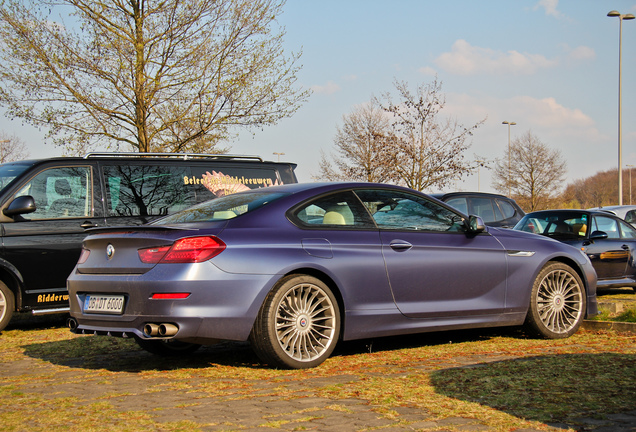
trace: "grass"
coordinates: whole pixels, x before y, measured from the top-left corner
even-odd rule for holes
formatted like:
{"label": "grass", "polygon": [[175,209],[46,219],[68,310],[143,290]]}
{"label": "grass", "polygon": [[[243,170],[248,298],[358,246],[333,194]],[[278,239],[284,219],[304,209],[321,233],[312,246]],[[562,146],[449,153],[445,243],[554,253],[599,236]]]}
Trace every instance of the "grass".
{"label": "grass", "polygon": [[[597,297],[600,304],[599,309],[599,315],[593,318],[594,320],[619,322],[636,323],[636,294],[632,288],[618,288],[616,289],[602,290]],[[623,306],[623,310],[617,313],[611,312],[609,308],[604,306],[603,303],[619,303]]]}
{"label": "grass", "polygon": [[[339,346],[334,356],[316,369],[293,371],[274,370],[260,364],[246,344],[230,344],[205,349],[186,358],[162,359],[143,352],[133,341],[106,337],[77,336],[58,326],[14,327],[0,336],[0,431],[90,431],[107,429],[133,431],[155,430],[170,431],[213,429],[239,430],[250,427],[284,428],[288,430],[316,429],[313,422],[326,416],[346,416],[355,413],[345,402],[359,401],[375,414],[379,429],[388,420],[398,425],[409,425],[416,420],[398,413],[407,406],[431,421],[459,418],[471,419],[494,430],[507,431],[522,428],[550,430],[550,424],[566,424],[580,429],[580,418],[591,417],[601,419],[611,414],[633,410],[636,399],[636,334],[580,332],[571,338],[551,341],[531,339],[514,330],[487,330],[439,333],[345,343]],[[222,414],[241,411],[243,405],[261,407],[262,413],[256,424],[247,424]],[[295,400],[327,400],[322,406],[309,405],[303,409],[290,408]],[[450,431],[461,430],[461,426],[450,423],[439,428]]]}

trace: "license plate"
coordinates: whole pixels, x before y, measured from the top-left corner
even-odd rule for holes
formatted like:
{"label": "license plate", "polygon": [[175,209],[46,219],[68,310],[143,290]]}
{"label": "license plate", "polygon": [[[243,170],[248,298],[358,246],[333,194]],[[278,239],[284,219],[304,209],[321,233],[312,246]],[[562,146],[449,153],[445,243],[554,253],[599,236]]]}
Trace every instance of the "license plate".
{"label": "license plate", "polygon": [[88,313],[97,313],[120,314],[123,312],[124,302],[124,295],[86,295],[83,312]]}

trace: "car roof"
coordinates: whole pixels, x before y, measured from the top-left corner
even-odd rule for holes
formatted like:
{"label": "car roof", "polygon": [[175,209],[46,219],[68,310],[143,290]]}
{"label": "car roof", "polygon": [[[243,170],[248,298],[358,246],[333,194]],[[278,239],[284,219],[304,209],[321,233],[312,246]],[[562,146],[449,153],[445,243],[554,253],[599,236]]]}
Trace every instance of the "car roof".
{"label": "car roof", "polygon": [[591,209],[549,209],[545,210],[542,210],[530,212],[525,215],[529,217],[540,215],[547,214],[570,213],[578,213],[582,214],[608,216],[617,217],[613,213],[609,213],[609,212]]}
{"label": "car roof", "polygon": [[496,198],[511,199],[504,195],[492,193],[478,192],[448,192],[444,193],[433,193],[429,195],[438,199],[443,198],[458,196],[491,197]]}
{"label": "car roof", "polygon": [[85,162],[90,160],[105,161],[161,161],[198,163],[215,162],[236,162],[254,164],[290,165],[296,167],[297,163],[271,161],[263,160],[260,156],[250,155],[216,154],[174,153],[135,153],[129,152],[115,153],[103,152],[105,153],[89,153],[84,156],[58,156],[47,158],[38,158],[7,162],[2,165],[16,164],[17,165],[37,165],[52,162]]}
{"label": "car roof", "polygon": [[627,213],[632,210],[636,210],[636,205],[618,205],[614,206],[596,207],[588,210],[593,210],[612,213],[622,217],[626,216]]}

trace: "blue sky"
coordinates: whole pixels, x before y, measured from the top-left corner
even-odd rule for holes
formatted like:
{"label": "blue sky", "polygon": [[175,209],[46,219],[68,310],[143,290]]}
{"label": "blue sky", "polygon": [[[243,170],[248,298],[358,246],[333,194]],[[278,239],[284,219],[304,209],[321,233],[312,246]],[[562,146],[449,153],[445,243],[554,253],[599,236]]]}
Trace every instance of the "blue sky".
{"label": "blue sky", "polygon": [[[303,50],[299,83],[314,93],[294,116],[264,130],[240,134],[231,144],[231,153],[256,154],[275,160],[274,152],[285,153],[280,159],[297,163],[298,180],[308,181],[319,171],[320,150],[332,152],[336,128],[342,124],[342,117],[381,93],[394,91],[393,80],[407,81],[413,90],[420,84],[431,82],[436,75],[441,82],[448,104],[440,115],[455,117],[461,124],[470,125],[486,117],[486,123],[475,132],[467,157],[478,155],[491,160],[503,157],[508,143],[508,129],[501,121],[515,121],[510,133],[513,139],[529,130],[549,147],[559,150],[567,161],[568,183],[616,167],[618,162],[618,58],[619,19],[605,16],[611,10],[636,14],[636,0],[500,0],[446,0],[288,0],[279,21],[286,29],[285,47],[290,51]],[[623,166],[636,163],[636,20],[623,21]],[[18,121],[1,120],[0,131],[22,137],[30,147],[32,156],[53,156],[61,153],[61,149],[41,144],[41,134],[21,127]],[[483,169],[477,174],[456,183],[453,189],[492,191],[490,171]]]}

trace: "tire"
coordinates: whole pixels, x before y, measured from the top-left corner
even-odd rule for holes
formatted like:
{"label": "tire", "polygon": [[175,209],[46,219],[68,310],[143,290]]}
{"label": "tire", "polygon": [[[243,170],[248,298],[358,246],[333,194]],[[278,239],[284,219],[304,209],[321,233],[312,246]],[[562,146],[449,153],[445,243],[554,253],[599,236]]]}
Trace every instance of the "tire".
{"label": "tire", "polygon": [[562,263],[554,262],[547,264],[541,271],[534,282],[531,294],[530,304],[525,324],[526,328],[537,336],[550,339],[566,338],[574,334],[580,326],[584,318],[586,309],[586,294],[581,278],[570,266]]}
{"label": "tire", "polygon": [[286,369],[298,369],[311,368],[319,365],[331,355],[339,338],[341,322],[340,312],[337,300],[327,285],[318,279],[307,275],[294,275],[283,278],[270,292],[262,305],[250,336],[250,341],[255,352],[262,361],[274,367]]}
{"label": "tire", "polygon": [[165,340],[152,340],[142,339],[135,336],[135,340],[141,348],[153,354],[167,357],[171,357],[190,354],[197,350],[202,346],[198,344],[188,343],[176,340],[169,339]]}
{"label": "tire", "polygon": [[0,331],[2,331],[9,323],[13,315],[15,308],[15,297],[13,293],[4,283],[0,281]]}

